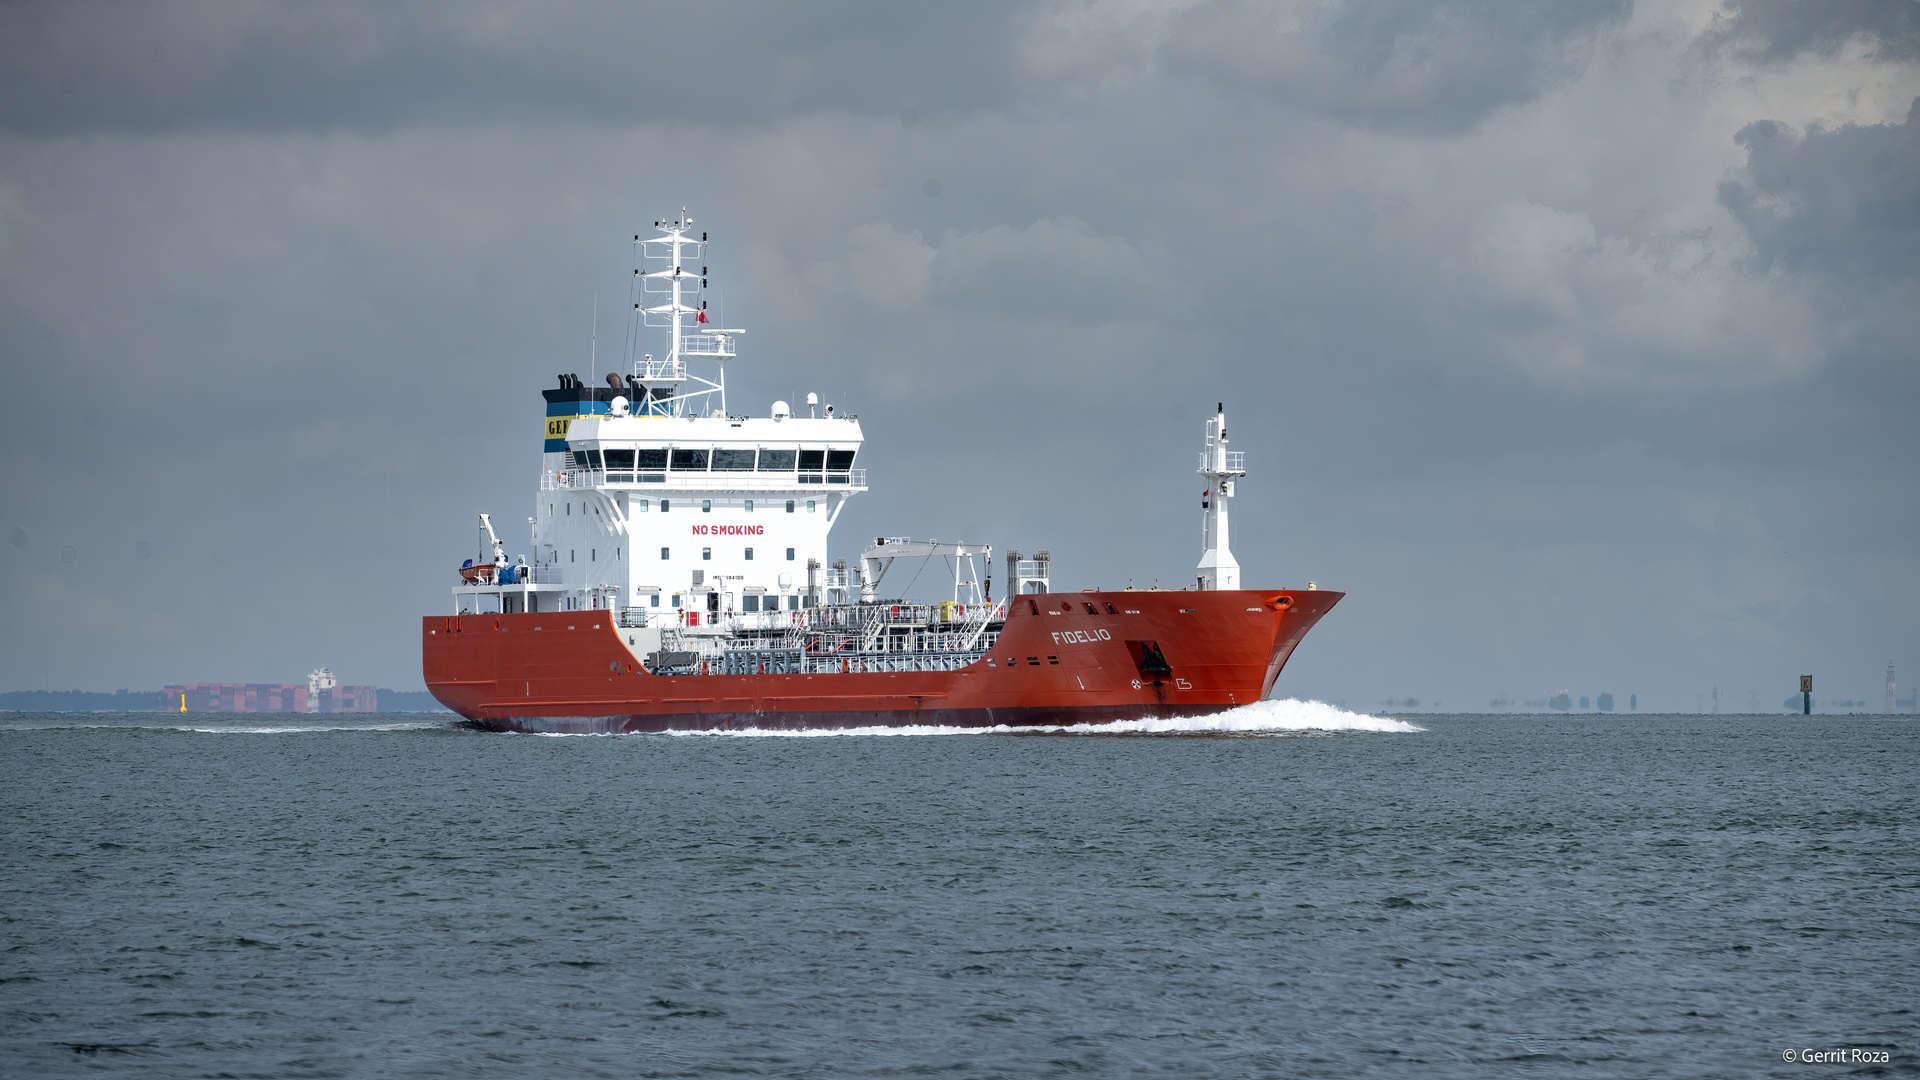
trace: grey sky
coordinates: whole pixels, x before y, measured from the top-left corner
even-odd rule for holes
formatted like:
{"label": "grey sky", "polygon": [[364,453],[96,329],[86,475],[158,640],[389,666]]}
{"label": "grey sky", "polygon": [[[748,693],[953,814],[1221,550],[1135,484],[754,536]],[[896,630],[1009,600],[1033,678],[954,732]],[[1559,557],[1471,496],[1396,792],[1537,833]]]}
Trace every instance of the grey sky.
{"label": "grey sky", "polygon": [[1060,587],[1184,582],[1199,553],[1195,448],[1212,402],[1226,400],[1251,472],[1235,504],[1235,548],[1250,584],[1320,584],[1352,594],[1296,654],[1281,691],[1371,707],[1391,695],[1469,708],[1566,689],[1689,709],[1717,683],[1724,707],[1778,707],[1804,670],[1831,696],[1873,699],[1888,656],[1920,680],[1920,125],[1920,4],[1181,3],[1112,2],[995,5],[15,4],[0,6],[0,343],[9,599],[0,688],[153,686],[177,680],[292,680],[325,663],[348,681],[418,687],[417,616],[441,611],[479,510],[518,523],[531,511],[542,390],[560,370],[587,373],[592,298],[600,296],[600,371],[620,355],[632,232],[684,203],[711,233],[718,300],[750,332],[728,378],[736,410],[812,391],[862,416],[872,485],[835,528],[837,555],[882,532],[1054,550]]}

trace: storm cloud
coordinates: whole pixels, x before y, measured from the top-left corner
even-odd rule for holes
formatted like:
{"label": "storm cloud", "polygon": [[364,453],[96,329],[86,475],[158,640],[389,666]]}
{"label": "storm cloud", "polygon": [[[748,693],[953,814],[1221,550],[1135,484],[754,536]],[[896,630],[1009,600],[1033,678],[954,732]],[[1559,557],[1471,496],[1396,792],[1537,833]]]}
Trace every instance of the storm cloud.
{"label": "storm cloud", "polygon": [[1372,707],[1388,697],[1479,708],[1566,689],[1691,709],[1719,685],[1723,706],[1778,705],[1802,670],[1866,698],[1890,655],[1920,672],[1916,395],[1919,391],[1915,5],[1098,2],[956,6],[59,4],[0,5],[0,343],[12,604],[0,685],[21,688],[293,679],[324,662],[349,681],[417,688],[417,616],[440,611],[480,510],[510,522],[531,507],[541,387],[659,348],[625,324],[631,235],[684,205],[712,235],[716,303],[749,332],[727,378],[736,412],[815,392],[862,417],[872,485],[835,529],[836,555],[884,533],[1053,549],[1061,587],[1185,584],[1199,553],[1194,449],[1212,404],[1226,400],[1251,470],[1236,501],[1235,547],[1249,582],[1348,589],[1283,677],[1281,692]]}

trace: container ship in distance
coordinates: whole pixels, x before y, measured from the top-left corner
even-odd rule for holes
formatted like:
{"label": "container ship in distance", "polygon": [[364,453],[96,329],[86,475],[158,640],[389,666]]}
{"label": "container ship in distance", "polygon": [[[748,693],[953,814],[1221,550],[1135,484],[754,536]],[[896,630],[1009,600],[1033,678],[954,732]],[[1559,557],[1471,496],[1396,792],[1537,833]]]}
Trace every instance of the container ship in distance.
{"label": "container ship in distance", "polygon": [[[809,396],[802,416],[781,401],[760,417],[728,411],[723,374],[743,332],[706,321],[706,237],[685,214],[656,224],[657,238],[635,237],[634,325],[666,329],[666,356],[640,355],[599,386],[565,374],[545,393],[544,450],[528,554],[510,558],[486,515],[480,515],[481,551],[459,568],[452,614],[422,619],[424,681],[437,699],[478,726],[501,731],[589,733],[906,726],[1061,725],[1208,714],[1263,699],[1302,638],[1344,594],[1316,589],[1243,589],[1228,541],[1228,508],[1245,456],[1229,449],[1223,406],[1207,419],[1203,452],[1202,554],[1193,583],[1181,590],[1049,591],[1050,558],[1007,552],[1002,595],[993,597],[993,552],[987,545],[879,537],[853,562],[829,560],[828,533],[849,499],[866,489],[860,423]],[[887,598],[884,583],[895,560],[932,559],[952,564],[950,600],[917,602]]]}

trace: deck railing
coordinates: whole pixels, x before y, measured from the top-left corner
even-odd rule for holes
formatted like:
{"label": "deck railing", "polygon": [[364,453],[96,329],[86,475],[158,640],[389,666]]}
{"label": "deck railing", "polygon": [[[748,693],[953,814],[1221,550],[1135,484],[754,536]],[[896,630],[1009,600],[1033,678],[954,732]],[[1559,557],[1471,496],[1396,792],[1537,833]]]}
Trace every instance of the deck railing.
{"label": "deck railing", "polygon": [[542,473],[540,488],[544,491],[635,485],[645,487],[670,484],[697,490],[740,490],[745,491],[790,490],[799,485],[819,484],[834,488],[864,489],[867,485],[866,470],[862,468],[832,473],[713,471],[580,470],[576,469]]}

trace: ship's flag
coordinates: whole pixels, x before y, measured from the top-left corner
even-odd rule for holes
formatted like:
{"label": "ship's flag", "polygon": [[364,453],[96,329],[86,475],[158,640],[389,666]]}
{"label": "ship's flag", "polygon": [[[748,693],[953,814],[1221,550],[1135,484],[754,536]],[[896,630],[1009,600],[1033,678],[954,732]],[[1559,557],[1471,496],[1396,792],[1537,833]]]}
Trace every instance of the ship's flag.
{"label": "ship's flag", "polygon": [[704,310],[697,312],[696,321],[698,323],[704,323],[708,321]]}

